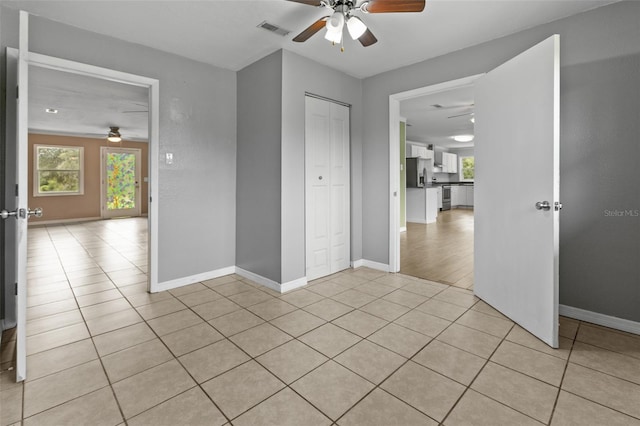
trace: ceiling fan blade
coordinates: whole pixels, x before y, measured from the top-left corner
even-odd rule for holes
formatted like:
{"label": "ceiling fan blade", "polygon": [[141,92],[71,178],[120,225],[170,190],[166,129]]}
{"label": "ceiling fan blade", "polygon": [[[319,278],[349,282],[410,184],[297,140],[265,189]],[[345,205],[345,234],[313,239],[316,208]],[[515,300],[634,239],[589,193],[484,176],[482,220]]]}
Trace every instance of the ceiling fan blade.
{"label": "ceiling fan blade", "polygon": [[321,0],[287,0],[293,2],[300,3],[312,6],[321,6]]}
{"label": "ceiling fan blade", "polygon": [[363,35],[358,38],[361,44],[365,47],[367,47],[374,44],[378,41],[377,39],[369,29],[367,29]]}
{"label": "ceiling fan blade", "polygon": [[460,114],[447,117],[448,119],[453,118],[465,116],[469,115],[473,115],[475,113],[473,112],[467,112],[469,113]]}
{"label": "ceiling fan blade", "polygon": [[324,16],[326,17],[321,18],[315,22],[299,34],[292,40],[295,42],[304,42],[323,28],[325,27],[328,16]]}
{"label": "ceiling fan blade", "polygon": [[370,0],[362,4],[364,5],[363,10],[368,13],[384,13],[407,12],[422,12],[425,7],[425,0]]}

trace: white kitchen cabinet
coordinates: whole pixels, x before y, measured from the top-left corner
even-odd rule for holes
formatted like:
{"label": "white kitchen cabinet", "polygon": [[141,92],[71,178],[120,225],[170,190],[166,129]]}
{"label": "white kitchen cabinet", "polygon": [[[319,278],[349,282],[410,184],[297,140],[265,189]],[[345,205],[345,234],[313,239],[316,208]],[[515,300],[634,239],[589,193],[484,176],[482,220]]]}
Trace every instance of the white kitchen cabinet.
{"label": "white kitchen cabinet", "polygon": [[437,188],[437,207],[438,209],[442,209],[443,205],[443,196],[442,187],[440,186],[438,187]]}
{"label": "white kitchen cabinet", "polygon": [[468,206],[474,206],[474,186],[467,186],[467,195],[466,197]]}
{"label": "white kitchen cabinet", "polygon": [[446,171],[446,173],[457,173],[457,156],[456,154],[448,153],[443,153],[443,163],[444,167],[443,167]]}
{"label": "white kitchen cabinet", "polygon": [[438,153],[437,163],[439,161],[441,165],[442,173],[457,173],[458,169],[458,156],[455,154],[446,152]]}
{"label": "white kitchen cabinet", "polygon": [[411,147],[410,151],[411,157],[417,157],[429,159],[434,159],[433,155],[434,155],[432,150],[428,150],[426,146],[411,144],[410,147]]}
{"label": "white kitchen cabinet", "polygon": [[437,188],[407,188],[406,201],[406,222],[427,224],[435,222],[437,218]]}
{"label": "white kitchen cabinet", "polygon": [[456,207],[460,205],[460,186],[453,185],[452,187],[451,185],[451,208]]}
{"label": "white kitchen cabinet", "polygon": [[470,207],[474,205],[474,187],[471,185],[466,185],[462,186],[452,186],[452,207],[459,206]]}

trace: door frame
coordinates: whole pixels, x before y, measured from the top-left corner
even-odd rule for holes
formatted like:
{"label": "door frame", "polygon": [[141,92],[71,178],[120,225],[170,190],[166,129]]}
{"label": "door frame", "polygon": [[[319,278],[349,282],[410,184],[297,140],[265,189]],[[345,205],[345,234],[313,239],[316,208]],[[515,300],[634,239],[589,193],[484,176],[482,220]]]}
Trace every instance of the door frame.
{"label": "door frame", "polygon": [[159,80],[151,78],[64,59],[36,53],[28,52],[28,65],[41,67],[74,74],[96,78],[129,85],[149,88],[149,130],[148,134],[149,152],[148,158],[149,170],[149,179],[148,238],[148,292],[158,292],[158,236],[159,192],[158,188],[159,170]]}
{"label": "door frame", "polygon": [[400,111],[400,102],[406,100],[446,91],[457,88],[472,87],[475,81],[484,74],[477,74],[471,76],[431,85],[389,95],[389,215],[389,272],[395,273],[400,271],[400,199],[399,195],[400,173],[400,131],[399,124],[401,120]]}
{"label": "door frame", "polygon": [[141,154],[142,150],[138,148],[117,147],[107,146],[102,146],[100,150],[100,177],[101,181],[100,190],[101,191],[100,195],[101,217],[104,219],[113,217],[117,217],[117,215],[113,216],[107,214],[107,199],[106,158],[105,154],[112,150],[116,152],[127,152],[136,155],[136,172],[137,184],[135,194],[136,199],[135,216],[141,216],[141,184],[140,180],[141,176]]}

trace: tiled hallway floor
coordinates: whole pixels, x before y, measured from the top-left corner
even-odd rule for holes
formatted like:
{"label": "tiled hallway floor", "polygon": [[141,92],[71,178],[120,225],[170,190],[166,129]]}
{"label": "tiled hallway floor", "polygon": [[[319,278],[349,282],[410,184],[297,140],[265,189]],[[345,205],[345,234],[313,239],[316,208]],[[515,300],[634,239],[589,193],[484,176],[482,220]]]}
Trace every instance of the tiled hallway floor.
{"label": "tiled hallway floor", "polygon": [[640,425],[640,337],[565,318],[561,319],[561,348],[553,351],[464,289],[364,268],[339,273],[282,296],[234,274],[151,296],[145,292],[145,220],[133,219],[31,229],[27,381],[16,385],[10,368],[14,342],[8,332],[2,342],[1,424],[48,425],[227,425],[498,425]]}

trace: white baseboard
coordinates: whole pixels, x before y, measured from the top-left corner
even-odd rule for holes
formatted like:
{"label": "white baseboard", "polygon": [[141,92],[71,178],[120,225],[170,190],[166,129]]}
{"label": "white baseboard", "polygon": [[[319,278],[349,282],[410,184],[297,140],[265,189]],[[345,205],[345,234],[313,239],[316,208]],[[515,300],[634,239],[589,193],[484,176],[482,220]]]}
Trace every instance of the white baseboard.
{"label": "white baseboard", "polygon": [[83,218],[62,219],[54,220],[47,220],[34,222],[29,222],[28,226],[51,225],[58,224],[77,223],[102,220],[102,217],[87,217]]}
{"label": "white baseboard", "polygon": [[282,294],[292,290],[302,287],[308,284],[307,277],[303,277],[289,282],[280,284],[281,288],[280,290]]}
{"label": "white baseboard", "polygon": [[565,305],[559,305],[559,311],[560,315],[579,320],[584,321],[618,330],[640,335],[640,322],[633,321],[611,316]]}
{"label": "white baseboard", "polygon": [[406,232],[407,230],[407,228],[405,227],[400,227],[399,232]]}
{"label": "white baseboard", "polygon": [[372,269],[379,270],[385,272],[389,272],[390,268],[388,264],[385,264],[364,259],[360,259],[352,262],[352,267],[355,269],[361,267],[367,267]]}
{"label": "white baseboard", "polygon": [[303,286],[307,284],[307,278],[303,277],[286,283],[282,283],[282,284],[270,279],[238,267],[235,268],[235,273],[239,275],[271,289],[280,293],[284,293]]}
{"label": "white baseboard", "polygon": [[152,291],[153,293],[168,290],[187,285],[232,274],[236,272],[236,266],[230,266],[216,270],[185,277],[159,283],[156,288]]}
{"label": "white baseboard", "polygon": [[416,219],[412,218],[407,218],[407,223],[414,223],[423,224],[427,224],[427,222],[425,219],[421,219],[417,218]]}

